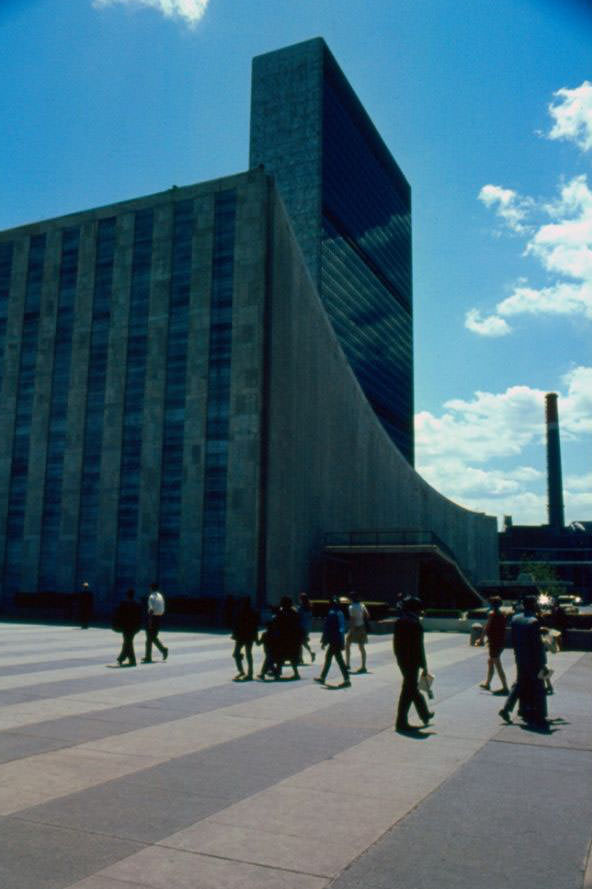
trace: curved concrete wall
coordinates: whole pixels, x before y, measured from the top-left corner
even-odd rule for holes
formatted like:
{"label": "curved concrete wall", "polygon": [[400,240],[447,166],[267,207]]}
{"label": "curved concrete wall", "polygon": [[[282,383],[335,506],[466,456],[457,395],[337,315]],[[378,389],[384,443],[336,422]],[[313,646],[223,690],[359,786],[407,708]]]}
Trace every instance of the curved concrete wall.
{"label": "curved concrete wall", "polygon": [[462,570],[475,582],[498,577],[496,519],[460,507],[434,490],[412,469],[387,436],[363,394],[343,354],[306,269],[287,216],[275,189],[270,185],[270,276],[268,292],[269,337],[267,367],[268,402],[266,490],[266,575],[268,600],[274,601],[283,593],[294,595],[301,589],[308,589],[310,562],[320,555],[324,532],[334,531],[412,528],[434,531],[454,553]]}

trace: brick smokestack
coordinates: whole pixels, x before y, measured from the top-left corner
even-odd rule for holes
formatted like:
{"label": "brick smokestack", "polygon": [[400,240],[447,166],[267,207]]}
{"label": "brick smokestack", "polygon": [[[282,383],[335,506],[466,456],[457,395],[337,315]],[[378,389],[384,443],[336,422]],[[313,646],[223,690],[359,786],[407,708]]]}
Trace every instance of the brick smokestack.
{"label": "brick smokestack", "polygon": [[557,397],[557,393],[549,393],[545,397],[546,409],[547,457],[548,510],[548,520],[549,526],[556,530],[561,530],[564,526],[564,512],[562,478]]}

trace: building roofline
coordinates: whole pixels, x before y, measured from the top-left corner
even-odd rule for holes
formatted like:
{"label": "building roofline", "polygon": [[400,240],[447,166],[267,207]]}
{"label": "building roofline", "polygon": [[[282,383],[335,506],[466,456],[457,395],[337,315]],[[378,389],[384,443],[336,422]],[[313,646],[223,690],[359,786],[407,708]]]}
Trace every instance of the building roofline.
{"label": "building roofline", "polygon": [[227,190],[236,187],[244,180],[252,181],[259,176],[274,179],[261,167],[256,167],[241,172],[214,179],[182,186],[173,185],[168,189],[95,207],[88,208],[30,223],[26,223],[0,231],[0,241],[10,240],[14,237],[45,231],[49,228],[60,228],[72,226],[86,221],[91,217],[99,219],[114,215],[120,215],[128,210],[135,211],[144,207],[166,204],[172,200],[188,199],[212,192]]}

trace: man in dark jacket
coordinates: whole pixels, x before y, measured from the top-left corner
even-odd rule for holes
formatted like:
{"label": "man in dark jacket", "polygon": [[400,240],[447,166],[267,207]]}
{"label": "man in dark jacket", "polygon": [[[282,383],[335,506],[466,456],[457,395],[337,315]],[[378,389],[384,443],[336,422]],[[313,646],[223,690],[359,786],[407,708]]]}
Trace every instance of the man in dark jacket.
{"label": "man in dark jacket", "polygon": [[121,652],[117,659],[120,666],[123,666],[124,660],[129,660],[128,666],[136,666],[136,659],[133,642],[135,634],[140,630],[142,622],[142,609],[140,604],[134,600],[135,591],[131,588],[127,590],[126,597],[119,605],[115,615],[114,624],[121,632],[123,636],[123,642]]}
{"label": "man in dark jacket", "polygon": [[342,652],[345,646],[344,633],[345,622],[343,612],[341,611],[338,598],[334,597],[331,601],[330,609],[324,623],[321,643],[321,647],[326,650],[324,665],[320,677],[315,677],[315,681],[324,684],[334,657],[342,673],[343,681],[340,687],[344,688],[351,686],[348,672],[344,662]]}
{"label": "man in dark jacket", "polygon": [[292,598],[285,596],[281,599],[275,622],[275,641],[276,645],[275,660],[275,678],[280,679],[283,662],[289,662],[293,668],[293,680],[300,680],[298,666],[301,660],[301,649],[303,637],[303,633],[299,617],[293,606]]}
{"label": "man in dark jacket", "polygon": [[395,622],[393,642],[394,653],[403,678],[396,719],[396,730],[402,732],[413,730],[408,721],[408,714],[411,703],[414,704],[421,720],[425,726],[434,715],[428,708],[427,704],[418,687],[419,671],[427,675],[423,636],[424,632],[419,619],[422,607],[421,602],[417,597],[409,596],[403,601],[400,615]]}

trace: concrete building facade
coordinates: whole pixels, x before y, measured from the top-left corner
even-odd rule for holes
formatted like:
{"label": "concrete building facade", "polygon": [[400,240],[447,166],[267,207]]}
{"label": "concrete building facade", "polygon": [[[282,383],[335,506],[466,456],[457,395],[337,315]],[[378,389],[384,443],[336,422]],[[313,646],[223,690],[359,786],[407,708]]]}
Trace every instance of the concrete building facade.
{"label": "concrete building facade", "polygon": [[[388,532],[388,546],[371,547],[372,555],[396,560],[391,593],[422,592],[422,564],[453,571],[452,586],[474,587],[497,576],[496,520],[462,509],[433,490],[413,471],[412,405],[410,189],[321,39],[255,59],[251,153],[254,165],[248,172],[0,232],[0,607],[10,612],[20,593],[73,592],[86,580],[94,591],[96,609],[105,615],[130,585],[143,594],[156,578],[169,596],[221,601],[228,596],[248,595],[260,605],[300,591],[323,592],[328,560],[365,558],[367,551],[329,541],[332,532]],[[390,566],[380,582],[383,594],[393,572]],[[265,155],[265,142],[281,150],[277,156]],[[279,91],[271,102],[269,83]]]}
{"label": "concrete building facade", "polygon": [[1,233],[2,283],[0,298],[6,318],[3,364],[0,511],[3,606],[8,609],[17,591],[72,590],[89,580],[99,609],[105,612],[128,585],[143,591],[157,577],[169,595],[204,596],[249,595],[261,603],[311,587],[311,567],[322,555],[325,532],[341,528],[407,527],[431,529],[454,552],[459,564],[474,581],[495,575],[496,520],[461,509],[427,486],[393,445],[361,390],[318,296],[273,179],[260,169],[243,174]]}

